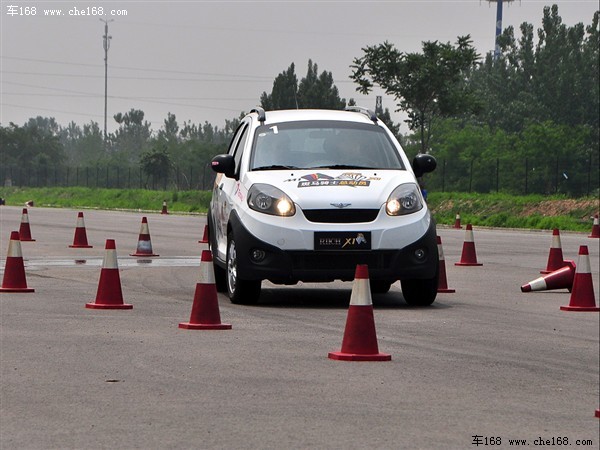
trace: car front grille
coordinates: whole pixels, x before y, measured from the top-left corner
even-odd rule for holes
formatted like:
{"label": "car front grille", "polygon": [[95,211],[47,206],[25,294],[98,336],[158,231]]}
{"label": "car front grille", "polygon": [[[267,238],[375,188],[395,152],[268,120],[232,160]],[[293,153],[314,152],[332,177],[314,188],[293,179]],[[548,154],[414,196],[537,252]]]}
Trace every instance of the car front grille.
{"label": "car front grille", "polygon": [[371,222],[375,220],[379,212],[377,209],[315,209],[311,210],[303,210],[303,212],[308,221],[319,223],[352,223]]}

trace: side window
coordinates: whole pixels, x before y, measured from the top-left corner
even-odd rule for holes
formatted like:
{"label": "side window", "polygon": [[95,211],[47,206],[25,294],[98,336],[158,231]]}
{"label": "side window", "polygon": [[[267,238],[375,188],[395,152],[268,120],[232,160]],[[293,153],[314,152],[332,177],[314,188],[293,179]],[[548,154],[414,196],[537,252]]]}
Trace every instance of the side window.
{"label": "side window", "polygon": [[238,146],[238,144],[242,135],[247,127],[247,123],[241,123],[236,130],[233,137],[230,142],[227,153],[233,155]]}
{"label": "side window", "polygon": [[235,168],[236,174],[240,175],[239,174],[240,163],[241,161],[245,145],[248,138],[248,131],[249,127],[248,124],[244,124],[242,128],[239,131],[239,136],[235,145],[235,149],[233,149],[233,153],[235,164]]}

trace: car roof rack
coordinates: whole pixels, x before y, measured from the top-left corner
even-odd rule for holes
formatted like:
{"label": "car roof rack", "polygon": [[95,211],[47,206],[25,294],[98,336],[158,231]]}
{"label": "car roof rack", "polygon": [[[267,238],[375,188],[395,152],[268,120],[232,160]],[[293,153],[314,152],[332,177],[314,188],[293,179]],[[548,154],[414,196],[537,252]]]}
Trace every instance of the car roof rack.
{"label": "car roof rack", "polygon": [[260,107],[255,107],[249,112],[251,113],[255,112],[258,114],[258,118],[259,122],[264,123],[266,119],[266,115],[264,109]]}
{"label": "car roof rack", "polygon": [[344,108],[347,111],[357,112],[361,113],[365,115],[372,121],[377,124],[378,119],[376,115],[373,111],[363,107],[357,106],[348,106]]}

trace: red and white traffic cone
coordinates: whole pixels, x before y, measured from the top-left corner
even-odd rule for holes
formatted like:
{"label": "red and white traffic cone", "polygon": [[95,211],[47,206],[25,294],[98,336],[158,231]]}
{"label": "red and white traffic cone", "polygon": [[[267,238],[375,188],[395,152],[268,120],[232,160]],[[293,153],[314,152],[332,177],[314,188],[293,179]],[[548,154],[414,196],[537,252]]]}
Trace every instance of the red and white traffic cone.
{"label": "red and white traffic cone", "polygon": [[328,355],[329,359],[351,361],[387,361],[391,360],[391,355],[379,352],[375,327],[368,271],[368,266],[359,264],[356,268],[355,275],[342,345],[341,351],[337,352],[330,352]]}
{"label": "red and white traffic cone", "polygon": [[197,242],[205,244],[209,243],[208,234],[208,225],[205,225],[202,239]]}
{"label": "red and white traffic cone", "polygon": [[600,238],[600,233],[599,216],[600,215],[596,214],[593,219],[593,223],[591,235],[587,236],[590,238]]}
{"label": "red and white traffic cone", "polygon": [[570,302],[568,306],[561,306],[560,309],[566,311],[599,312],[600,308],[596,306],[591,270],[588,247],[583,245],[579,248],[579,256],[577,266],[570,298]]}
{"label": "red and white traffic cone", "polygon": [[32,239],[30,225],[28,216],[28,212],[27,208],[23,208],[21,221],[19,231],[20,241],[35,241],[35,239]]}
{"label": "red and white traffic cone", "polygon": [[437,293],[452,293],[456,292],[455,289],[448,288],[445,260],[441,238],[440,236],[437,236],[437,242],[439,258],[439,277]]}
{"label": "red and white traffic cone", "polygon": [[131,256],[142,257],[156,257],[160,255],[153,253],[152,245],[150,236],[148,222],[146,217],[143,216],[141,225],[136,252],[129,255]]}
{"label": "red and white traffic cone", "polygon": [[166,200],[164,200],[162,206],[161,214],[163,215],[167,215],[169,214],[167,208],[167,204]]}
{"label": "red and white traffic cone", "polygon": [[473,232],[471,224],[467,224],[466,229],[465,241],[464,242],[460,261],[455,263],[455,265],[460,266],[482,266],[483,264],[477,262],[477,259]]}
{"label": "red and white traffic cone", "polygon": [[114,239],[106,239],[105,253],[95,302],[87,303],[85,307],[91,309],[132,309],[133,305],[124,303],[117,260],[116,245]]}
{"label": "red and white traffic cone", "polygon": [[179,324],[179,328],[198,330],[220,330],[231,329],[233,325],[221,323],[215,279],[212,254],[209,250],[203,250],[201,255],[200,272],[200,281],[196,284],[196,288],[189,322]]}
{"label": "red and white traffic cone", "polygon": [[71,248],[92,248],[94,247],[88,244],[83,212],[79,212],[78,215],[74,237],[73,244],[68,246]]}
{"label": "red and white traffic cone", "polygon": [[572,290],[576,269],[575,261],[567,260],[564,262],[564,266],[546,275],[531,281],[521,287],[521,292],[526,292],[561,289],[568,289],[570,293]]}
{"label": "red and white traffic cone", "polygon": [[27,287],[26,277],[25,273],[19,233],[18,231],[12,231],[10,238],[5,266],[3,280],[2,284],[0,288],[0,292],[14,293],[19,292],[34,292],[34,289]]}
{"label": "red and white traffic cone", "polygon": [[462,229],[461,223],[461,219],[460,214],[457,213],[455,217],[455,222],[453,228],[456,229]]}
{"label": "red and white traffic cone", "polygon": [[560,233],[558,229],[553,229],[552,244],[549,253],[546,269],[539,272],[542,274],[547,274],[555,271],[559,269],[564,266],[565,262],[564,263],[562,248],[561,244]]}

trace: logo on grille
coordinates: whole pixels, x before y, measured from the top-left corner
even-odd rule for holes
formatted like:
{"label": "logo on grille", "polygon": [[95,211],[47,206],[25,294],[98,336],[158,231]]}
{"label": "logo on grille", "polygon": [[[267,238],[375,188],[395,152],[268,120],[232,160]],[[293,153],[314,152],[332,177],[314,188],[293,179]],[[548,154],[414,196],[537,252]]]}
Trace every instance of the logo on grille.
{"label": "logo on grille", "polygon": [[330,205],[335,207],[338,208],[342,209],[347,207],[351,205],[351,203],[330,203]]}

